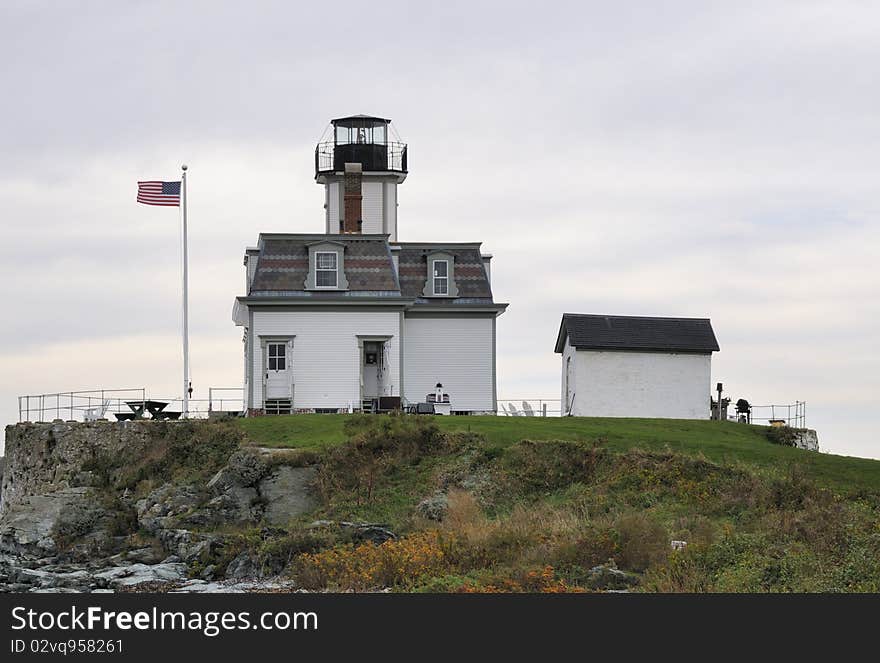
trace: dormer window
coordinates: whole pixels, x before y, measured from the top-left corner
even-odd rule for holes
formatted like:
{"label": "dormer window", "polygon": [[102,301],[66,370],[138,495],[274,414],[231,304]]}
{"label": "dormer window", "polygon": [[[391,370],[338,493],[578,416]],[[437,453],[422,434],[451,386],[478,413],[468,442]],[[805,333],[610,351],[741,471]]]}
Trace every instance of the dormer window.
{"label": "dormer window", "polygon": [[316,258],[315,268],[316,272],[316,288],[338,288],[338,258],[336,252],[316,252],[315,256]]}
{"label": "dormer window", "polygon": [[345,274],[345,256],[346,244],[334,241],[318,241],[307,245],[309,254],[309,268],[304,284],[305,290],[334,290],[343,291],[348,290],[349,284]]}
{"label": "dormer window", "polygon": [[459,289],[456,282],[455,265],[455,255],[451,252],[440,250],[427,252],[426,259],[426,278],[422,293],[423,297],[454,298],[459,296]]}
{"label": "dormer window", "polygon": [[447,296],[449,293],[449,264],[447,260],[433,260],[433,293],[437,296]]}

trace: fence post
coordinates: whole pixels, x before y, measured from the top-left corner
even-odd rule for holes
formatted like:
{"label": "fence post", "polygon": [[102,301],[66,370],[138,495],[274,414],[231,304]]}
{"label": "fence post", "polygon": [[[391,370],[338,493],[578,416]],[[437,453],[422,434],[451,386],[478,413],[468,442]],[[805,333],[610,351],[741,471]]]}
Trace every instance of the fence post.
{"label": "fence post", "polygon": [[547,403],[543,403],[542,406],[543,417],[547,417]]}

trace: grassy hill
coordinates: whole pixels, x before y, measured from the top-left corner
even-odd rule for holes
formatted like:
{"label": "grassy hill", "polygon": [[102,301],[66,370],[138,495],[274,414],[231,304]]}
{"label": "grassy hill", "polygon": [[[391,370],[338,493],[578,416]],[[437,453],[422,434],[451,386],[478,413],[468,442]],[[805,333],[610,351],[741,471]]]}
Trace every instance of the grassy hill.
{"label": "grassy hill", "polygon": [[[739,464],[772,471],[785,471],[793,464],[800,466],[807,475],[821,485],[848,493],[864,490],[880,490],[880,461],[810,452],[768,443],[766,427],[727,422],[664,419],[596,418],[574,417],[562,418],[474,416],[470,417],[439,417],[435,419],[442,430],[472,432],[484,435],[489,447],[504,448],[522,440],[606,441],[609,449],[620,451],[636,448],[659,450],[668,449],[687,454],[699,454],[720,464]],[[260,446],[317,449],[343,443],[347,438],[343,425],[349,417],[344,415],[293,415],[240,419],[239,423],[251,439]]]}
{"label": "grassy hill", "polygon": [[[285,463],[315,464],[320,507],[269,541],[253,531],[244,538],[259,556],[281,558],[288,572],[305,588],[367,590],[387,586],[399,591],[569,591],[623,589],[630,591],[880,591],[880,462],[809,452],[770,443],[766,428],[725,422],[636,419],[293,415],[239,420],[249,444],[289,448]],[[316,518],[331,522],[345,521],[383,523],[398,537],[379,545],[304,526]],[[688,542],[682,550],[673,549],[672,541]]]}

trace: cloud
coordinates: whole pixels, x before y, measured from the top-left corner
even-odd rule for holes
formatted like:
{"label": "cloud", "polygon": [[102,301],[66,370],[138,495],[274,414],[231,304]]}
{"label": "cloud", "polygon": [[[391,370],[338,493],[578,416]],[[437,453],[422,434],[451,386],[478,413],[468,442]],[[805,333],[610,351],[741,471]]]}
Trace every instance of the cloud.
{"label": "cloud", "polygon": [[[399,232],[407,240],[481,240],[492,254],[495,298],[512,303],[498,326],[500,395],[507,397],[559,397],[559,358],[552,351],[562,311],[711,316],[722,347],[713,364],[714,377],[753,402],[808,401],[808,423],[818,427],[822,444],[842,453],[880,457],[871,426],[879,414],[876,341],[880,333],[876,183],[880,175],[876,29],[880,8],[861,2],[625,3],[508,3],[449,2],[429,7],[393,2],[379,17],[352,3],[308,7],[266,1],[247,8],[196,3],[88,4],[74,8],[30,2],[6,5],[0,27],[3,89],[16,91],[2,107],[0,186],[3,324],[0,328],[0,417],[14,421],[16,394],[135,382],[159,391],[175,390],[179,381],[179,218],[175,211],[137,206],[133,199],[137,179],[176,177],[182,162],[190,163],[191,316],[194,377],[198,393],[241,379],[240,335],[229,319],[232,298],[243,291],[242,252],[262,231],[321,232],[323,195],[312,179],[313,146],[330,118],[361,111],[390,116],[410,148],[410,176],[400,189]],[[172,11],[179,28],[163,29]]]}

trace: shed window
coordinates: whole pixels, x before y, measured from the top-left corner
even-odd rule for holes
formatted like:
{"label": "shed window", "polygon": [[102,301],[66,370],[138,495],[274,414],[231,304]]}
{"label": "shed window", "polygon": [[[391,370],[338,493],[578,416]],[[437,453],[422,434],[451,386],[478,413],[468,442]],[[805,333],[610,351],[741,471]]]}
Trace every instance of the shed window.
{"label": "shed window", "polygon": [[433,291],[435,295],[447,295],[449,290],[448,285],[448,260],[433,260]]}
{"label": "shed window", "polygon": [[269,370],[286,370],[286,348],[284,343],[270,343],[267,348],[268,352],[267,364]]}
{"label": "shed window", "polygon": [[338,284],[337,254],[334,252],[318,252],[315,254],[316,260],[315,272],[316,276],[315,283],[317,288],[336,288]]}

